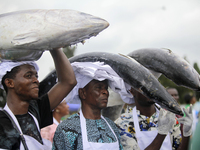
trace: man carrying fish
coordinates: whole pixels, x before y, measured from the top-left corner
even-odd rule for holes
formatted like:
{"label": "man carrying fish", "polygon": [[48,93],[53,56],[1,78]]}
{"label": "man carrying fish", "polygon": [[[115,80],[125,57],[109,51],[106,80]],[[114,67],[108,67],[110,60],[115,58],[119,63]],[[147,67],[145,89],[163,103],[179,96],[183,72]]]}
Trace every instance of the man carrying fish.
{"label": "man carrying fish", "polygon": [[0,111],[0,148],[5,149],[28,149],[32,150],[41,149],[51,149],[51,145],[41,138],[40,129],[53,123],[53,119],[51,110],[53,110],[73,88],[76,84],[75,76],[72,68],[66,56],[62,51],[62,49],[54,49],[50,51],[50,52],[54,61],[58,77],[58,82],[53,86],[50,91],[38,99],[39,84],[37,71],[39,69],[37,65],[34,61],[25,61],[15,62],[7,61],[1,62],[0,67],[0,83],[1,88],[5,90],[7,95],[6,96],[7,101],[3,111]]}
{"label": "man carrying fish", "polygon": [[58,125],[54,136],[52,149],[61,150],[65,149],[74,150],[78,150],[82,149],[87,150],[87,149],[94,150],[112,150],[123,149],[120,143],[120,136],[119,131],[117,127],[112,120],[106,117],[104,118],[101,114],[101,110],[107,106],[109,94],[108,90],[108,86],[113,90],[123,96],[132,97],[131,93],[127,93],[123,79],[108,65],[106,65],[102,62],[96,61],[98,62],[75,62],[71,64],[74,70],[77,80],[77,84],[73,90],[68,94],[67,99],[71,99],[73,101],[77,100],[81,101],[81,110],[77,113],[71,116],[64,121]]}
{"label": "man carrying fish", "polygon": [[193,121],[191,107],[188,110],[184,109],[186,116],[179,119],[177,119],[183,126],[183,137],[181,137],[180,125],[175,119],[175,114],[162,109],[154,102],[136,90],[132,88],[131,91],[134,97],[135,102],[135,106],[130,112],[122,114],[115,122],[120,128],[121,132],[121,143],[125,150],[131,149],[135,149],[135,150],[139,149],[144,150],[151,149],[155,150],[159,149],[164,150],[176,149],[187,150],[190,137],[192,133],[192,119]]}

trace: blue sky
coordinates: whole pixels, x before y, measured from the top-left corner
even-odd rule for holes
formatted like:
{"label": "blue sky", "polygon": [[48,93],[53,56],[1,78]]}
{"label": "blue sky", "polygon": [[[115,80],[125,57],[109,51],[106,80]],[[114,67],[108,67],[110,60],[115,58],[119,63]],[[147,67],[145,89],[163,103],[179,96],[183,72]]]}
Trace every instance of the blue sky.
{"label": "blue sky", "polygon": [[[182,57],[186,56],[188,61],[192,64],[196,61],[200,65],[200,58],[199,60],[200,52],[199,48],[200,46],[200,0],[161,0],[106,0],[97,1],[95,0],[25,0],[0,0],[0,12],[1,14],[14,11],[32,9],[72,9],[93,15],[104,19],[108,21],[110,25],[109,27],[101,32],[95,37],[86,40],[85,44],[77,44],[77,49],[75,55],[81,54],[86,52],[99,51],[127,54],[134,50],[142,48],[166,48],[170,49],[175,53]],[[42,80],[54,67],[51,57],[47,50],[37,62],[40,67],[39,76],[39,80]]]}

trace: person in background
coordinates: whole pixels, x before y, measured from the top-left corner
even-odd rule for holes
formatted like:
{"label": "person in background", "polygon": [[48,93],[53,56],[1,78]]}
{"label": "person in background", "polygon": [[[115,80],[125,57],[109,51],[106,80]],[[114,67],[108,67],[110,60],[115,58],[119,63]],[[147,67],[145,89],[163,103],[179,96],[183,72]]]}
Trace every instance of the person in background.
{"label": "person in background", "polygon": [[71,64],[74,70],[76,76],[77,82],[76,86],[70,93],[67,97],[73,100],[77,100],[81,101],[81,110],[77,113],[71,116],[58,125],[54,136],[52,150],[61,150],[65,149],[72,150],[90,149],[99,150],[112,150],[123,149],[120,143],[120,136],[119,131],[117,127],[113,121],[106,117],[104,118],[101,114],[101,110],[107,107],[108,100],[109,94],[108,87],[117,92],[125,97],[125,95],[132,97],[132,96],[129,92],[128,94],[123,79],[119,77],[109,65],[106,65],[102,62],[76,62]]}
{"label": "person in background", "polygon": [[190,104],[194,105],[196,102],[197,101],[195,95],[191,93],[186,93],[184,96],[184,100],[186,104],[186,108],[190,106]]}
{"label": "person in background", "polygon": [[166,87],[167,92],[179,103],[179,94],[177,89],[172,87],[168,87],[167,89]]}
{"label": "person in background", "polygon": [[[184,96],[184,100],[186,104],[185,107],[186,108],[188,108],[191,104],[193,109],[193,106],[196,102],[197,101],[195,95],[191,93],[186,93]],[[194,109],[192,110],[193,118],[193,131],[194,133],[198,122],[199,116],[199,111]]]}
{"label": "person in background", "polygon": [[0,111],[0,148],[5,149],[28,149],[32,150],[41,149],[47,149],[51,148],[51,144],[48,143],[47,140],[41,138],[40,129],[53,123],[52,110],[56,108],[58,104],[62,101],[73,88],[77,84],[76,79],[73,70],[69,61],[66,56],[63,52],[61,48],[57,48],[50,51],[52,57],[54,61],[55,66],[58,78],[58,82],[50,89],[48,93],[44,94],[41,98],[38,97],[39,88],[38,73],[38,68],[37,64],[33,61],[29,61],[11,62],[8,61],[0,63],[0,87],[6,91],[6,104],[2,111]]}
{"label": "person in background", "polygon": [[41,134],[42,138],[46,139],[52,142],[53,144],[53,138],[57,127],[61,121],[61,118],[69,114],[69,107],[66,102],[66,100],[63,100],[53,111],[53,124],[49,126],[45,127],[41,129]]}
{"label": "person in background", "polygon": [[[169,87],[165,89],[167,90],[167,91],[179,104],[179,93],[177,89],[173,87]],[[181,135],[183,135],[183,124],[181,124],[180,127],[181,131]],[[177,114],[176,115],[177,118],[180,118],[183,117]]]}
{"label": "person in background", "polygon": [[135,106],[131,112],[125,113],[120,116],[115,122],[119,126],[121,134],[121,143],[124,150],[134,149],[135,150],[141,149],[142,150],[146,150],[150,149],[157,150],[161,149],[162,150],[172,150],[179,149],[183,150],[183,149],[187,150],[189,142],[190,137],[192,133],[192,113],[191,106],[189,110],[184,109],[186,116],[178,119],[178,120],[183,126],[183,137],[181,137],[180,125],[175,119],[175,115],[168,111],[162,109],[151,100],[136,90],[132,88],[131,91],[134,97],[135,102]]}

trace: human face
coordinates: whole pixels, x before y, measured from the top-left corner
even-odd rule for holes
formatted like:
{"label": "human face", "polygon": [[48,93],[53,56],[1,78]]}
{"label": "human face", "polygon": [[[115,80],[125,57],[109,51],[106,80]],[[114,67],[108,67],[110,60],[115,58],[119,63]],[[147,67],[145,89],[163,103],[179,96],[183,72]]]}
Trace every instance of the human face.
{"label": "human face", "polygon": [[58,105],[58,107],[62,116],[68,115],[69,113],[69,105],[67,105],[66,101],[64,101]]}
{"label": "human face", "polygon": [[107,107],[108,98],[109,94],[108,89],[108,84],[107,80],[101,81],[95,80],[90,81],[84,88],[85,90],[85,100],[86,104],[87,104],[96,109],[96,108],[98,109],[102,109]]}
{"label": "human face", "polygon": [[34,67],[35,66],[33,66],[26,64],[20,66],[20,70],[16,75],[16,76],[13,80],[14,85],[14,89],[16,94],[22,101],[26,101],[39,98],[38,97],[39,86],[38,75],[38,74]]}
{"label": "human face", "polygon": [[190,101],[190,105],[191,103],[192,105],[196,103],[196,98],[197,97],[193,96]]}
{"label": "human face", "polygon": [[179,95],[177,90],[172,88],[171,88],[167,90],[170,95],[178,102],[179,100]]}

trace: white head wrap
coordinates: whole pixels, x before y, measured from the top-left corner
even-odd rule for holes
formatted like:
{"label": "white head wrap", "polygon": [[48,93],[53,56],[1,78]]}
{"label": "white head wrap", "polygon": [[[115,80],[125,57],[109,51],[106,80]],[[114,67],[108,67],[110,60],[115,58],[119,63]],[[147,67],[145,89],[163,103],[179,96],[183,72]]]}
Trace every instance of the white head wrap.
{"label": "white head wrap", "polygon": [[1,83],[3,76],[8,72],[12,70],[12,68],[23,65],[23,64],[27,64],[31,65],[35,67],[36,71],[40,70],[39,69],[38,65],[33,61],[26,61],[16,62],[8,61],[4,61],[0,63],[0,88],[3,89],[4,89],[2,84]]}
{"label": "white head wrap", "polygon": [[132,103],[134,102],[132,94],[128,91],[131,89],[131,86],[125,83],[121,77],[108,65],[104,65],[104,62],[75,62],[70,64],[72,65],[76,78],[77,82],[77,84],[73,89],[68,95],[66,98],[67,103],[68,102],[72,101],[75,103],[80,103],[80,100],[78,94],[78,89],[81,88],[85,87],[90,81],[94,79],[97,80],[102,81],[106,79],[108,80],[108,84],[109,86],[114,92],[119,93],[124,102],[128,103]]}

